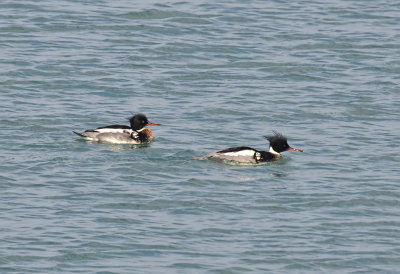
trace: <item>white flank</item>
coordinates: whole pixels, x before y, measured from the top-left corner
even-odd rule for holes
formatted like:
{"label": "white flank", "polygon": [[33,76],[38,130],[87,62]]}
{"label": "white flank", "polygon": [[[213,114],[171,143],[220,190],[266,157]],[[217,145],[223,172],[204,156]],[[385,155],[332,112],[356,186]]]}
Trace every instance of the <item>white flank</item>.
{"label": "white flank", "polygon": [[113,144],[141,144],[136,141],[132,139],[130,140],[121,140],[109,138],[102,140],[101,141],[101,142]]}
{"label": "white flank", "polygon": [[220,153],[223,155],[237,157],[253,157],[255,152],[254,150],[243,150],[239,151],[233,152]]}

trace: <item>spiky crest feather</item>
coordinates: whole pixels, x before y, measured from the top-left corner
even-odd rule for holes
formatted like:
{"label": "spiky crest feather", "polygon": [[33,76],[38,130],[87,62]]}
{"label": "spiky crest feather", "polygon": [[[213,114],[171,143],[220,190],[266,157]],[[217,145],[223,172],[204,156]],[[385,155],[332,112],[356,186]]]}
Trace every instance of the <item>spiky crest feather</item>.
{"label": "spiky crest feather", "polygon": [[286,141],[287,143],[287,138],[282,135],[282,134],[275,130],[273,130],[273,135],[265,136],[264,137],[271,143],[273,143],[279,141]]}

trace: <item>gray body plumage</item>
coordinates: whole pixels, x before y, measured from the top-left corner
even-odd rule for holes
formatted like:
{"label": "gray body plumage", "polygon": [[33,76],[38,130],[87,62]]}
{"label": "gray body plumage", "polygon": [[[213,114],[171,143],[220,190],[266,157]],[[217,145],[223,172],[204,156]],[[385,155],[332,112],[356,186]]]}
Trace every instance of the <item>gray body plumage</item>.
{"label": "gray body plumage", "polygon": [[117,144],[140,144],[141,142],[131,136],[136,134],[122,133],[102,133],[98,135],[97,134],[97,138],[98,142],[103,142]]}
{"label": "gray body plumage", "polygon": [[117,130],[109,132],[105,131],[91,130],[93,131],[86,131],[81,133],[77,132],[74,131],[74,133],[86,139],[86,140],[100,142],[104,142],[116,144],[138,144],[142,143],[137,138],[138,133],[131,130],[123,130],[117,131]]}

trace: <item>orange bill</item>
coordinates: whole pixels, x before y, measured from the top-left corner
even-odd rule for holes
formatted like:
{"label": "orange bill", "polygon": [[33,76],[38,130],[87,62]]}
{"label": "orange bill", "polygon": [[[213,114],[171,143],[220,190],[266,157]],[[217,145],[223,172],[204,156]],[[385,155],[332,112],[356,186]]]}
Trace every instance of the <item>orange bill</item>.
{"label": "orange bill", "polygon": [[162,124],[154,123],[150,123],[150,122],[146,125],[149,126],[159,126]]}
{"label": "orange bill", "polygon": [[290,146],[290,148],[286,150],[290,151],[299,152],[303,152],[303,150],[292,148]]}

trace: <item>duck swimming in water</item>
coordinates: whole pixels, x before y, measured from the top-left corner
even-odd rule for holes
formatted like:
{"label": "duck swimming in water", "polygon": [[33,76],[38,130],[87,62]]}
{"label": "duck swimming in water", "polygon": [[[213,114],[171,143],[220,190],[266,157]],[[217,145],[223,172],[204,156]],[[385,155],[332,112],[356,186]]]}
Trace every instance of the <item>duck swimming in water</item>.
{"label": "duck swimming in water", "polygon": [[145,115],[141,114],[137,114],[129,118],[130,126],[124,125],[113,125],[105,126],[94,129],[87,130],[81,133],[80,132],[72,131],[76,134],[86,139],[91,141],[104,142],[116,144],[139,144],[149,142],[153,139],[152,131],[145,126],[158,126],[161,124],[150,123]]}
{"label": "duck swimming in water", "polygon": [[222,162],[226,161],[229,162],[235,162],[245,164],[256,164],[265,162],[269,162],[279,160],[281,152],[287,151],[304,152],[299,149],[295,149],[289,146],[287,142],[287,138],[281,134],[275,131],[272,132],[275,133],[271,136],[266,136],[266,139],[270,142],[269,151],[261,151],[245,146],[229,148],[222,150],[210,153],[202,157],[195,157],[191,159],[199,160],[208,159],[217,161]]}

